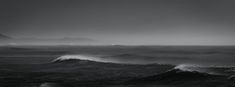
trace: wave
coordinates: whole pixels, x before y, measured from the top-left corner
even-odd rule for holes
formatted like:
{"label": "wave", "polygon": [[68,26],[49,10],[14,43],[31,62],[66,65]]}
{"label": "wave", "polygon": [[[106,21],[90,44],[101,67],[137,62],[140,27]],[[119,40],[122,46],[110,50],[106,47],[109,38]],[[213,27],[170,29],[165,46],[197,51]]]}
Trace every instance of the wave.
{"label": "wave", "polygon": [[175,82],[180,83],[187,83],[189,81],[197,81],[210,79],[216,77],[217,77],[217,75],[213,75],[206,73],[205,73],[194,71],[189,70],[191,71],[180,70],[183,68],[175,68],[173,69],[172,69],[168,71],[158,74],[150,76],[145,77],[132,80],[127,82],[128,83],[135,84],[142,83],[140,84],[151,83],[155,83],[153,84],[160,83],[177,83]]}
{"label": "wave", "polygon": [[52,61],[52,62],[56,62],[60,61],[61,63],[61,61],[74,60],[85,60],[97,62],[110,63],[122,63],[122,62],[114,60],[110,58],[104,58],[99,55],[94,55],[80,54],[66,54],[68,55],[64,55],[57,58],[53,60]]}
{"label": "wave", "polygon": [[[186,64],[180,64],[178,65],[177,65],[172,69],[176,70],[176,69],[178,70],[190,72],[197,72],[210,74],[215,75],[234,75],[235,73],[235,67],[229,66],[204,66],[200,65]],[[112,58],[104,58],[100,55],[95,55],[79,54],[66,54],[68,55],[63,55],[53,60],[52,62],[64,61],[69,60],[85,60],[98,62],[109,63],[110,63],[127,64],[129,64],[118,60],[116,60]]]}
{"label": "wave", "polygon": [[193,65],[183,64],[179,64],[181,65],[176,65],[178,66],[174,67],[174,69],[178,69],[184,71],[198,71],[194,68],[199,67],[198,65]]}
{"label": "wave", "polygon": [[228,67],[224,66],[223,67],[221,66],[203,66],[197,65],[185,64],[181,64],[176,66],[175,65],[174,69],[178,69],[184,71],[193,72],[197,72],[210,74],[215,75],[233,75],[235,73],[234,68],[235,67],[226,66]]}
{"label": "wave", "polygon": [[[185,64],[181,64],[179,65],[174,67],[174,68],[162,73],[150,76],[134,79],[130,81],[126,82],[128,83],[133,84],[140,84],[138,83],[145,84],[156,84],[161,83],[159,84],[166,83],[172,84],[176,83],[178,84],[193,83],[197,82],[199,83],[206,84],[209,82],[211,82],[213,85],[215,81],[220,82],[227,81],[231,81],[229,80],[235,81],[235,76],[233,71],[231,74],[224,73],[225,72],[232,67],[208,67],[196,65]],[[222,73],[223,72],[223,75]]]}
{"label": "wave", "polygon": [[93,56],[87,55],[64,55],[62,56],[61,56],[53,60],[52,62],[60,61],[71,60],[85,60],[96,61],[100,62],[102,61],[98,58]]}

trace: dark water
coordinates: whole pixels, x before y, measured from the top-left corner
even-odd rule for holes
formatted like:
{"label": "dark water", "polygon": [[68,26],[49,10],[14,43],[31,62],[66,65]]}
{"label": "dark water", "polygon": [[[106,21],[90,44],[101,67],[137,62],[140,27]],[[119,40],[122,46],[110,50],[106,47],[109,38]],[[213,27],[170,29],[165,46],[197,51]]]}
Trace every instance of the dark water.
{"label": "dark water", "polygon": [[172,64],[176,65],[183,64],[187,64],[207,66],[235,66],[235,47],[231,46],[74,46],[54,46],[50,47],[46,46],[45,47],[31,46],[18,47],[20,46],[16,47],[1,47],[0,50],[0,63],[46,63],[50,62],[55,59],[62,56],[77,55],[88,56],[88,59],[91,58],[94,60],[113,62],[120,63],[143,64],[159,63],[162,64]]}
{"label": "dark water", "polygon": [[[196,87],[234,87],[234,76],[235,68],[231,66],[235,66],[235,47],[231,46],[15,46],[13,47],[0,47],[0,87],[188,87],[193,85]],[[68,60],[70,61],[63,61]]]}

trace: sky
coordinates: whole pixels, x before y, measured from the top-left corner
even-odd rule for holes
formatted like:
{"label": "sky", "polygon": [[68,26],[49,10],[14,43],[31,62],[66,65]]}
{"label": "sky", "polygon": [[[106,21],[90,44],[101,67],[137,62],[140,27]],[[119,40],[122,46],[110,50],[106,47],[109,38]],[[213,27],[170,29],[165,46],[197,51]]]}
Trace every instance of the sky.
{"label": "sky", "polygon": [[84,38],[91,39],[105,45],[113,44],[128,45],[235,45],[235,1],[233,0],[1,0],[0,3],[0,33],[15,38],[57,39],[64,38]]}

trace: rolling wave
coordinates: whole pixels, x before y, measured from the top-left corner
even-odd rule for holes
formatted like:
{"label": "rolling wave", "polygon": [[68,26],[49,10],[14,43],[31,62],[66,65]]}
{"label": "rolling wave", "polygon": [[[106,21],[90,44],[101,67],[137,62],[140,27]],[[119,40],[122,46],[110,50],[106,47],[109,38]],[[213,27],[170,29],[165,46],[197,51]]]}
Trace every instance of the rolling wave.
{"label": "rolling wave", "polygon": [[197,72],[210,74],[215,75],[233,75],[235,74],[234,69],[234,67],[230,67],[230,66],[227,67],[223,66],[225,67],[215,66],[203,66],[195,65],[185,64],[182,64],[175,66],[174,69],[178,69],[184,71],[193,72]]}
{"label": "rolling wave", "polygon": [[102,61],[98,58],[93,56],[87,55],[64,55],[62,56],[61,56],[53,60],[52,62],[59,61],[70,60],[74,59],[73,60],[75,59],[76,61],[76,59],[81,60],[90,60],[91,61],[104,62]]}
{"label": "rolling wave", "polygon": [[80,54],[71,54],[67,55],[64,55],[57,58],[52,61],[53,62],[61,61],[72,60],[86,60],[98,62],[113,63],[121,63],[123,62],[113,60],[113,59],[106,58],[102,58],[102,57],[98,55],[94,55]]}
{"label": "rolling wave", "polygon": [[[180,65],[176,65],[173,69],[174,70],[178,70],[190,72],[197,72],[210,74],[215,75],[234,75],[235,73],[235,67],[229,66],[205,66],[189,64],[178,64]],[[117,63],[122,64],[127,62],[120,61],[116,59],[116,60],[112,58],[103,58],[103,57],[99,55],[95,55],[79,54],[66,54],[68,55],[64,55],[57,58],[52,61],[53,62],[61,61],[72,60],[85,60],[98,62],[111,63]]]}

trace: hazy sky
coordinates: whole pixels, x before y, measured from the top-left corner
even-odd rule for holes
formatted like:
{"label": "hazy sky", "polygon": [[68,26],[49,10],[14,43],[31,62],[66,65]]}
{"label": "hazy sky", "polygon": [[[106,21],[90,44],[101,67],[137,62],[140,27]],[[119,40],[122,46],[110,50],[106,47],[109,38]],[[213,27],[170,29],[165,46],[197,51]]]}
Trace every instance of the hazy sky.
{"label": "hazy sky", "polygon": [[103,44],[118,44],[141,45],[235,45],[235,0],[1,0],[0,3],[0,32],[6,35],[17,38],[62,38],[66,37],[81,38],[88,38],[103,42]]}

